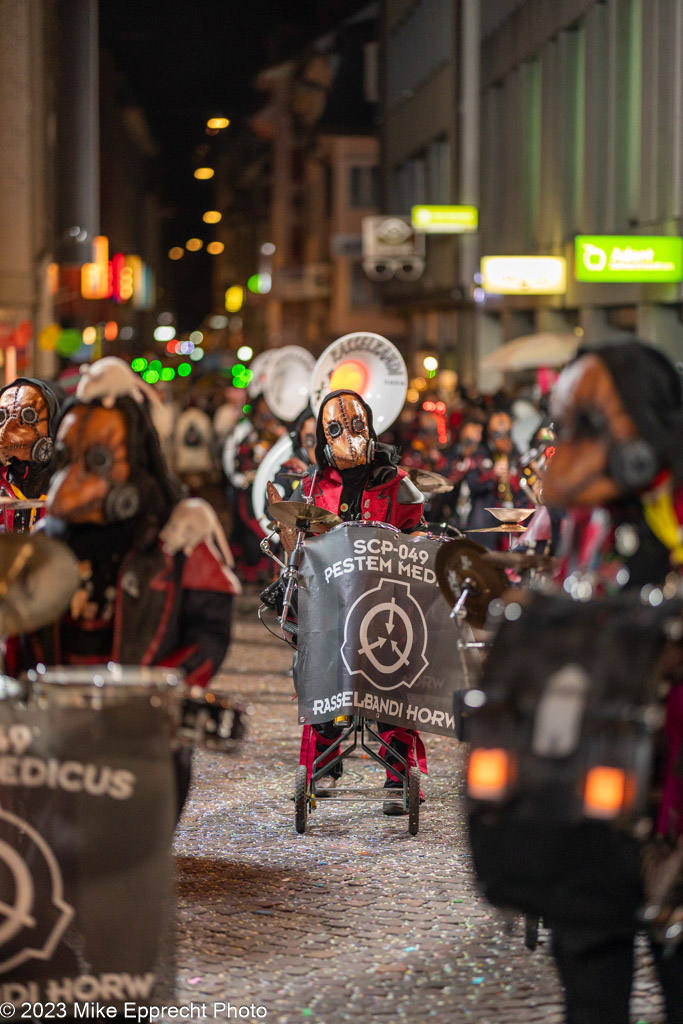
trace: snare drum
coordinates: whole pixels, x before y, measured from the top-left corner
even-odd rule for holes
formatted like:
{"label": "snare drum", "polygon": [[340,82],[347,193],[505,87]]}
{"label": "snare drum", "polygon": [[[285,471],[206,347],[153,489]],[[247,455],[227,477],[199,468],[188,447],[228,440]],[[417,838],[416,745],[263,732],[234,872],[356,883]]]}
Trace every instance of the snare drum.
{"label": "snare drum", "polygon": [[107,976],[122,979],[119,988],[126,999],[124,979],[148,979],[149,1002],[173,997],[173,921],[175,914],[174,869],[171,853],[178,787],[176,772],[177,737],[185,688],[182,673],[159,668],[109,666],[41,668],[27,673],[25,689],[13,680],[2,680],[0,687],[0,802],[0,873],[11,873],[16,914],[4,919],[0,949],[0,986],[11,984],[11,999],[26,1000],[30,984],[42,992],[48,979],[60,978],[60,998],[70,1006],[87,998],[120,1005],[110,991],[97,991],[97,979]]}
{"label": "snare drum", "polygon": [[400,534],[402,531],[395,526],[384,522],[376,521],[365,521],[349,520],[341,523],[327,531],[328,534],[348,528],[364,528],[368,527],[381,529],[393,532],[395,534]]}

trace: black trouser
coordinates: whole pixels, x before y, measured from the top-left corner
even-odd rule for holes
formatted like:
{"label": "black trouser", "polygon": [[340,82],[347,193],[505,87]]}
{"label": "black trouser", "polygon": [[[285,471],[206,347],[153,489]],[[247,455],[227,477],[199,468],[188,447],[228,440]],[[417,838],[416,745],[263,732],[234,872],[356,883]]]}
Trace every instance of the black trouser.
{"label": "black trouser", "polygon": [[[629,1008],[634,968],[634,935],[601,935],[581,930],[557,927],[553,930],[552,941],[553,953],[565,994],[566,1024],[630,1024]],[[664,956],[663,946],[651,942],[656,967],[667,1011],[666,1024],[683,1024],[683,945],[679,945],[671,956]]]}

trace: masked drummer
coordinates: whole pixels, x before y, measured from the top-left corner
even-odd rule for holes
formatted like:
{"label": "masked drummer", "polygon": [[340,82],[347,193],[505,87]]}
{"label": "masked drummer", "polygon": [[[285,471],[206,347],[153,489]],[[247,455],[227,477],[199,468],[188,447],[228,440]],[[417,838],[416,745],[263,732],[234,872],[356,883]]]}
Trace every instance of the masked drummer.
{"label": "masked drummer", "polygon": [[[316,506],[328,509],[345,521],[388,523],[407,533],[424,528],[424,498],[402,469],[398,468],[399,456],[397,448],[377,442],[371,409],[359,395],[353,391],[341,390],[326,395],[319,410],[316,425],[315,461],[318,473],[304,482],[304,497],[310,497]],[[390,791],[383,803],[383,813],[390,815],[404,814],[402,764],[391,753],[396,750],[411,765],[427,771],[424,746],[417,731],[378,722],[378,731],[384,744],[379,753],[395,768],[393,772],[387,771],[385,788]],[[340,730],[332,722],[305,727],[302,742],[301,763],[311,764],[338,737]]]}
{"label": "masked drummer", "polygon": [[[661,351],[636,340],[585,349],[559,376],[550,408],[558,430],[557,451],[547,467],[543,487],[546,502],[568,510],[560,582],[581,600],[629,590],[661,597],[664,584],[673,590],[683,571],[683,405],[680,375]],[[553,930],[553,951],[564,987],[569,1022],[627,1024],[634,966],[634,938],[640,924],[634,912],[632,922],[619,928],[610,922],[593,926],[558,927]],[[678,857],[683,848],[683,667],[673,657],[668,667],[669,687],[666,710],[665,743],[657,787],[659,791],[655,837],[645,850],[646,860],[660,866],[651,873],[657,884],[670,872],[670,884],[677,876],[683,886]],[[666,1005],[666,1020],[671,1024],[683,1021],[683,942],[670,951],[653,941],[653,954]],[[641,885],[630,851],[631,836],[614,832],[611,848],[614,852],[613,879],[630,907]],[[602,844],[582,844],[582,862],[574,864],[577,900],[585,899],[583,880],[591,877],[591,861],[604,856]]]}
{"label": "masked drummer", "polygon": [[15,673],[40,662],[46,665],[99,664],[111,661],[127,665],[165,666],[185,669],[188,685],[206,686],[221,665],[230,642],[233,595],[242,589],[231,567],[230,550],[214,511],[200,499],[181,500],[179,485],[167,469],[148,409],[149,389],[122,360],[107,358],[95,363],[81,376],[76,397],[64,405],[57,425],[55,445],[56,471],[47,494],[47,515],[39,527],[68,545],[79,560],[81,583],[68,611],[53,625],[22,638],[8,651],[8,668]]}
{"label": "masked drummer", "polygon": [[[19,377],[0,391],[0,496],[10,502],[36,500],[43,503],[46,496],[47,487],[54,468],[54,437],[60,402],[55,389],[39,379]],[[11,504],[0,512],[0,521],[7,531],[28,532],[43,515],[42,503],[33,507],[12,508]]]}

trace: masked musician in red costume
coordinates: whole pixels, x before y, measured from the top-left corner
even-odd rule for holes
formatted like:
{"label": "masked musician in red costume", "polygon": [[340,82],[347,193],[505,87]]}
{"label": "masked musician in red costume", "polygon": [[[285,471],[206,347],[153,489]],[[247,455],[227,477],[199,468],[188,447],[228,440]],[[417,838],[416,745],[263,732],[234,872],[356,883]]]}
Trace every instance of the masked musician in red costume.
{"label": "masked musician in red costume", "polygon": [[[424,499],[403,470],[398,468],[399,455],[395,447],[379,443],[374,429],[371,409],[356,392],[342,390],[329,393],[322,402],[317,418],[315,455],[318,472],[313,481],[307,479],[303,486],[305,496],[310,497],[315,505],[327,509],[346,521],[389,523],[407,533],[424,527]],[[384,744],[379,753],[394,767],[394,773],[387,771],[386,789],[392,791],[383,802],[383,813],[390,815],[403,814],[402,782],[398,774],[404,767],[392,755],[392,749],[401,754],[409,764],[427,773],[424,745],[417,731],[378,722],[378,731]],[[340,731],[332,722],[305,727],[302,740],[301,763],[311,765],[338,736]]]}

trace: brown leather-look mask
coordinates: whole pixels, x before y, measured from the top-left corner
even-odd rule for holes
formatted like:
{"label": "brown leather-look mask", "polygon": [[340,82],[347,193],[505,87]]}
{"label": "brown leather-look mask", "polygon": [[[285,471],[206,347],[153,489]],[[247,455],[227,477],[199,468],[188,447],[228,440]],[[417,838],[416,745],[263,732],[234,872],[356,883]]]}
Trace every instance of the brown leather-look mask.
{"label": "brown leather-look mask", "polygon": [[117,408],[108,409],[95,405],[75,405],[64,417],[58,429],[55,450],[58,471],[52,481],[47,496],[47,510],[49,514],[72,523],[90,523],[103,524],[114,519],[124,519],[132,516],[111,514],[111,496],[127,484],[130,476],[127,423],[123,412]]}
{"label": "brown leather-look mask", "polygon": [[329,463],[339,470],[344,470],[367,464],[372,460],[372,446],[368,421],[364,407],[358,398],[350,394],[342,394],[328,401],[324,406],[322,412],[322,424],[326,441],[326,453]]}
{"label": "brown leather-look mask", "polygon": [[487,427],[487,436],[490,449],[495,453],[509,454],[512,450],[513,446],[511,433],[512,425],[512,421],[510,417],[507,413],[493,413],[489,419]]}
{"label": "brown leather-look mask", "polygon": [[638,428],[628,413],[606,366],[598,356],[589,354],[582,357],[562,372],[555,387],[551,403],[551,415],[558,431],[555,455],[548,464],[543,483],[544,501],[551,506],[566,507],[573,504],[589,506],[606,504],[626,494],[629,489],[612,478],[609,472],[610,452],[614,444],[639,438]]}
{"label": "brown leather-look mask", "polygon": [[45,466],[50,459],[52,454],[52,442],[48,434],[48,407],[45,397],[39,389],[26,384],[21,384],[5,389],[0,397],[0,461],[7,466],[12,458],[25,462],[35,462]]}

